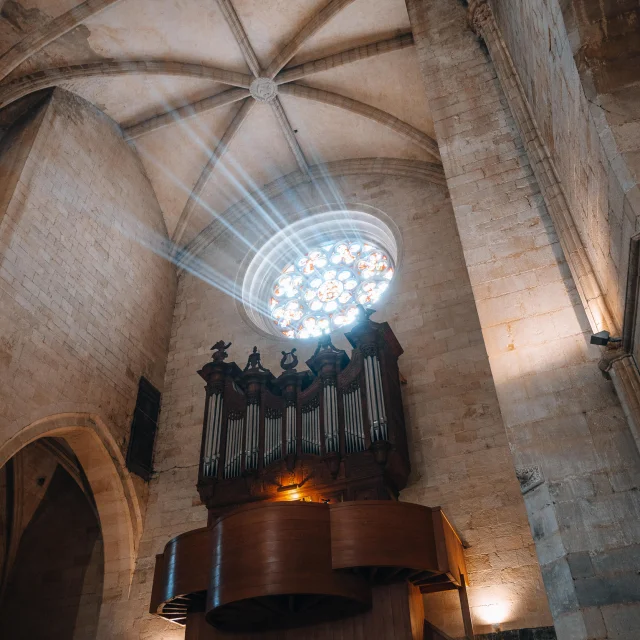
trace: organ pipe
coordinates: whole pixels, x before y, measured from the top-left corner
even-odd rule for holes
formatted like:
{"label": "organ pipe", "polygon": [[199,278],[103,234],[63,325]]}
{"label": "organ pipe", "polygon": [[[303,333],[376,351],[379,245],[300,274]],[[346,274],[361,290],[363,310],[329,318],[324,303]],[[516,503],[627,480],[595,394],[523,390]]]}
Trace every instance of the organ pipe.
{"label": "organ pipe", "polygon": [[303,453],[319,455],[320,451],[320,407],[316,403],[315,405],[303,408],[302,415],[302,449]]}
{"label": "organ pipe", "polygon": [[362,451],[365,449],[365,443],[364,426],[362,416],[361,396],[359,387],[355,387],[349,392],[344,394],[345,420],[345,442],[347,453]]}
{"label": "organ pipe", "polygon": [[[328,473],[335,481],[356,469],[363,473],[369,464],[386,465],[389,457],[400,451],[405,461],[399,467],[398,478],[403,478],[408,464],[397,361],[402,350],[387,323],[373,323],[368,316],[345,335],[354,348],[352,360],[333,345],[329,336],[322,336],[312,357],[307,362],[309,371],[297,371],[298,360],[294,352],[284,353],[281,362],[283,371],[278,378],[261,364],[259,349],[254,347],[243,370],[232,362],[225,362],[228,345],[221,341],[214,347],[213,360],[198,373],[207,381],[207,399],[202,438],[199,492],[210,502],[215,491],[224,493],[222,486],[244,477],[241,491],[254,496],[268,486],[277,487],[284,470],[290,475],[303,464],[297,457],[302,454],[309,469],[314,469],[313,457],[322,458],[323,471],[313,471],[319,479]],[[343,462],[343,457],[364,456]],[[385,477],[392,478],[387,469]]]}
{"label": "organ pipe", "polygon": [[280,414],[275,412],[269,412],[265,420],[265,442],[264,465],[267,466],[276,460],[281,459],[281,432],[282,418]]}
{"label": "organ pipe", "polygon": [[252,470],[257,468],[258,460],[259,416],[259,405],[253,402],[248,405],[245,435],[245,469]]}
{"label": "organ pipe", "polygon": [[209,404],[207,420],[203,462],[203,472],[205,476],[216,477],[218,472],[218,467],[220,456],[220,449],[222,418],[223,402],[222,393],[217,392],[209,396]]}
{"label": "organ pipe", "polygon": [[296,405],[290,405],[286,407],[286,454],[296,454]]}
{"label": "organ pipe", "polygon": [[228,420],[228,430],[227,453],[226,457],[227,461],[224,477],[229,478],[240,475],[241,469],[242,447],[242,436],[244,424],[244,418],[239,417]]}
{"label": "organ pipe", "polygon": [[325,385],[323,392],[324,410],[324,416],[325,448],[328,453],[339,452],[339,433],[338,418],[337,391],[334,384],[329,383]]}
{"label": "organ pipe", "polygon": [[387,440],[387,425],[383,394],[382,389],[382,380],[379,360],[376,355],[369,355],[364,358],[365,380],[368,406],[371,429],[371,441]]}

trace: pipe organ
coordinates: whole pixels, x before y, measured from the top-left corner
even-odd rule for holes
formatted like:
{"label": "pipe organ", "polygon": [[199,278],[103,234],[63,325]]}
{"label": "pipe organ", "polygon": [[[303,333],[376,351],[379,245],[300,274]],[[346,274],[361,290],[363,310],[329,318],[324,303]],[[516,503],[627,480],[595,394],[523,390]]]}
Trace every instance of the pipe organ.
{"label": "pipe organ", "polygon": [[[182,534],[167,543],[163,554],[157,555],[150,612],[186,626],[186,640],[272,638],[270,630],[279,628],[282,638],[308,637],[296,628],[313,626],[312,637],[391,637],[418,640],[433,636],[424,622],[421,594],[457,588],[463,594],[467,581],[462,544],[441,509],[396,501],[410,471],[398,365],[402,349],[388,324],[373,322],[366,311],[346,337],[353,348],[350,356],[323,335],[304,372],[298,370],[296,351],[282,352],[279,377],[263,366],[258,348],[254,347],[244,368],[227,361],[230,344],[220,341],[212,347],[213,359],[198,372],[205,382],[206,397],[197,488],[210,513],[207,527]],[[471,629],[466,595],[460,595],[466,628]],[[381,619],[399,621],[391,631],[380,629]]]}
{"label": "pipe organ", "polygon": [[397,361],[403,351],[387,323],[376,323],[367,318],[345,335],[353,347],[351,356],[335,347],[328,336],[322,336],[313,355],[307,362],[308,370],[299,372],[296,353],[283,353],[281,374],[277,377],[262,364],[258,350],[254,347],[244,368],[226,361],[228,345],[221,341],[213,347],[213,359],[198,372],[206,382],[207,396],[198,487],[202,498],[214,517],[229,504],[276,499],[284,486],[297,485],[309,500],[394,499],[406,483],[409,467]]}

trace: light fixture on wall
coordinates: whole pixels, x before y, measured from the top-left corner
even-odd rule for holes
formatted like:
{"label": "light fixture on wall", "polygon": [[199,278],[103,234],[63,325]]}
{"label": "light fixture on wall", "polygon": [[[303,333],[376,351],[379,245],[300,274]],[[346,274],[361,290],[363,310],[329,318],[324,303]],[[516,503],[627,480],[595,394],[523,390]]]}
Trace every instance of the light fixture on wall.
{"label": "light fixture on wall", "polygon": [[290,491],[298,489],[302,486],[302,483],[296,483],[294,484],[279,486],[277,490],[279,492],[281,492]]}
{"label": "light fixture on wall", "polygon": [[590,344],[601,346],[606,346],[610,343],[618,343],[623,340],[620,338],[614,338],[610,337],[610,333],[608,331],[604,330],[592,335],[590,339]]}
{"label": "light fixture on wall", "polygon": [[291,501],[296,501],[301,499],[301,494],[299,489],[303,486],[304,482],[299,483],[283,486],[279,486],[277,490],[278,493],[284,493],[282,500]]}

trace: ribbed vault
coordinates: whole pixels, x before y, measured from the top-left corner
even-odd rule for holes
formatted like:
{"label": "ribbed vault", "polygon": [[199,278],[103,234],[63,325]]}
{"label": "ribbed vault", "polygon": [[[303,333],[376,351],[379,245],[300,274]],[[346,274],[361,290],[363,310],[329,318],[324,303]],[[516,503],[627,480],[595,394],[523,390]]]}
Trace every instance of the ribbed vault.
{"label": "ribbed vault", "polygon": [[[201,249],[209,240],[217,218],[242,208],[251,194],[268,193],[277,185],[317,179],[343,169],[375,173],[383,166],[416,172],[438,181],[439,156],[425,99],[405,94],[402,79],[414,64],[413,42],[403,0],[196,0],[185,7],[177,0],[89,0],[85,2],[39,0],[45,16],[36,27],[12,34],[15,41],[0,47],[0,109],[41,89],[60,85],[86,96],[122,124],[125,134],[139,150],[164,211],[170,236],[175,245]],[[195,45],[208,29],[213,37],[210,49],[185,52],[192,31]],[[147,37],[140,25],[157,37],[147,48],[136,40]],[[179,46],[170,40],[180,28],[186,34]],[[13,25],[19,22],[4,11],[2,17]],[[181,15],[179,28],[171,20],[170,15]],[[132,55],[143,49],[150,52],[145,56]],[[78,46],[78,33],[87,36]],[[417,164],[408,170],[408,160]]]}

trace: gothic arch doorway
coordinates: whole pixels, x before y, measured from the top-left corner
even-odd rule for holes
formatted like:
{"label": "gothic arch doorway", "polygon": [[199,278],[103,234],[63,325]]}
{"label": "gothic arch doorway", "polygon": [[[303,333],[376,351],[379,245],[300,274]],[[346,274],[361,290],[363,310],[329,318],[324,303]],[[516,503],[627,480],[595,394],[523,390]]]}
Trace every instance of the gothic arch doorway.
{"label": "gothic arch doorway", "polygon": [[[102,591],[101,603],[113,602],[127,596],[135,564],[135,555],[141,530],[141,516],[138,501],[131,479],[126,470],[124,460],[115,440],[106,426],[97,416],[77,413],[51,416],[35,422],[23,428],[12,438],[0,446],[0,468],[11,462],[20,451],[23,458],[27,449],[45,449],[58,443],[60,450],[66,450],[68,457],[72,462],[60,474],[57,470],[50,490],[59,492],[65,487],[67,498],[73,490],[73,479],[70,486],[68,476],[75,459],[80,470],[75,479],[80,488],[85,481],[86,489],[85,493],[92,504],[100,540],[100,548],[92,558],[94,565],[97,557],[103,558],[103,578],[99,581]],[[85,513],[84,523],[89,522]],[[46,513],[41,518],[47,519]]]}

